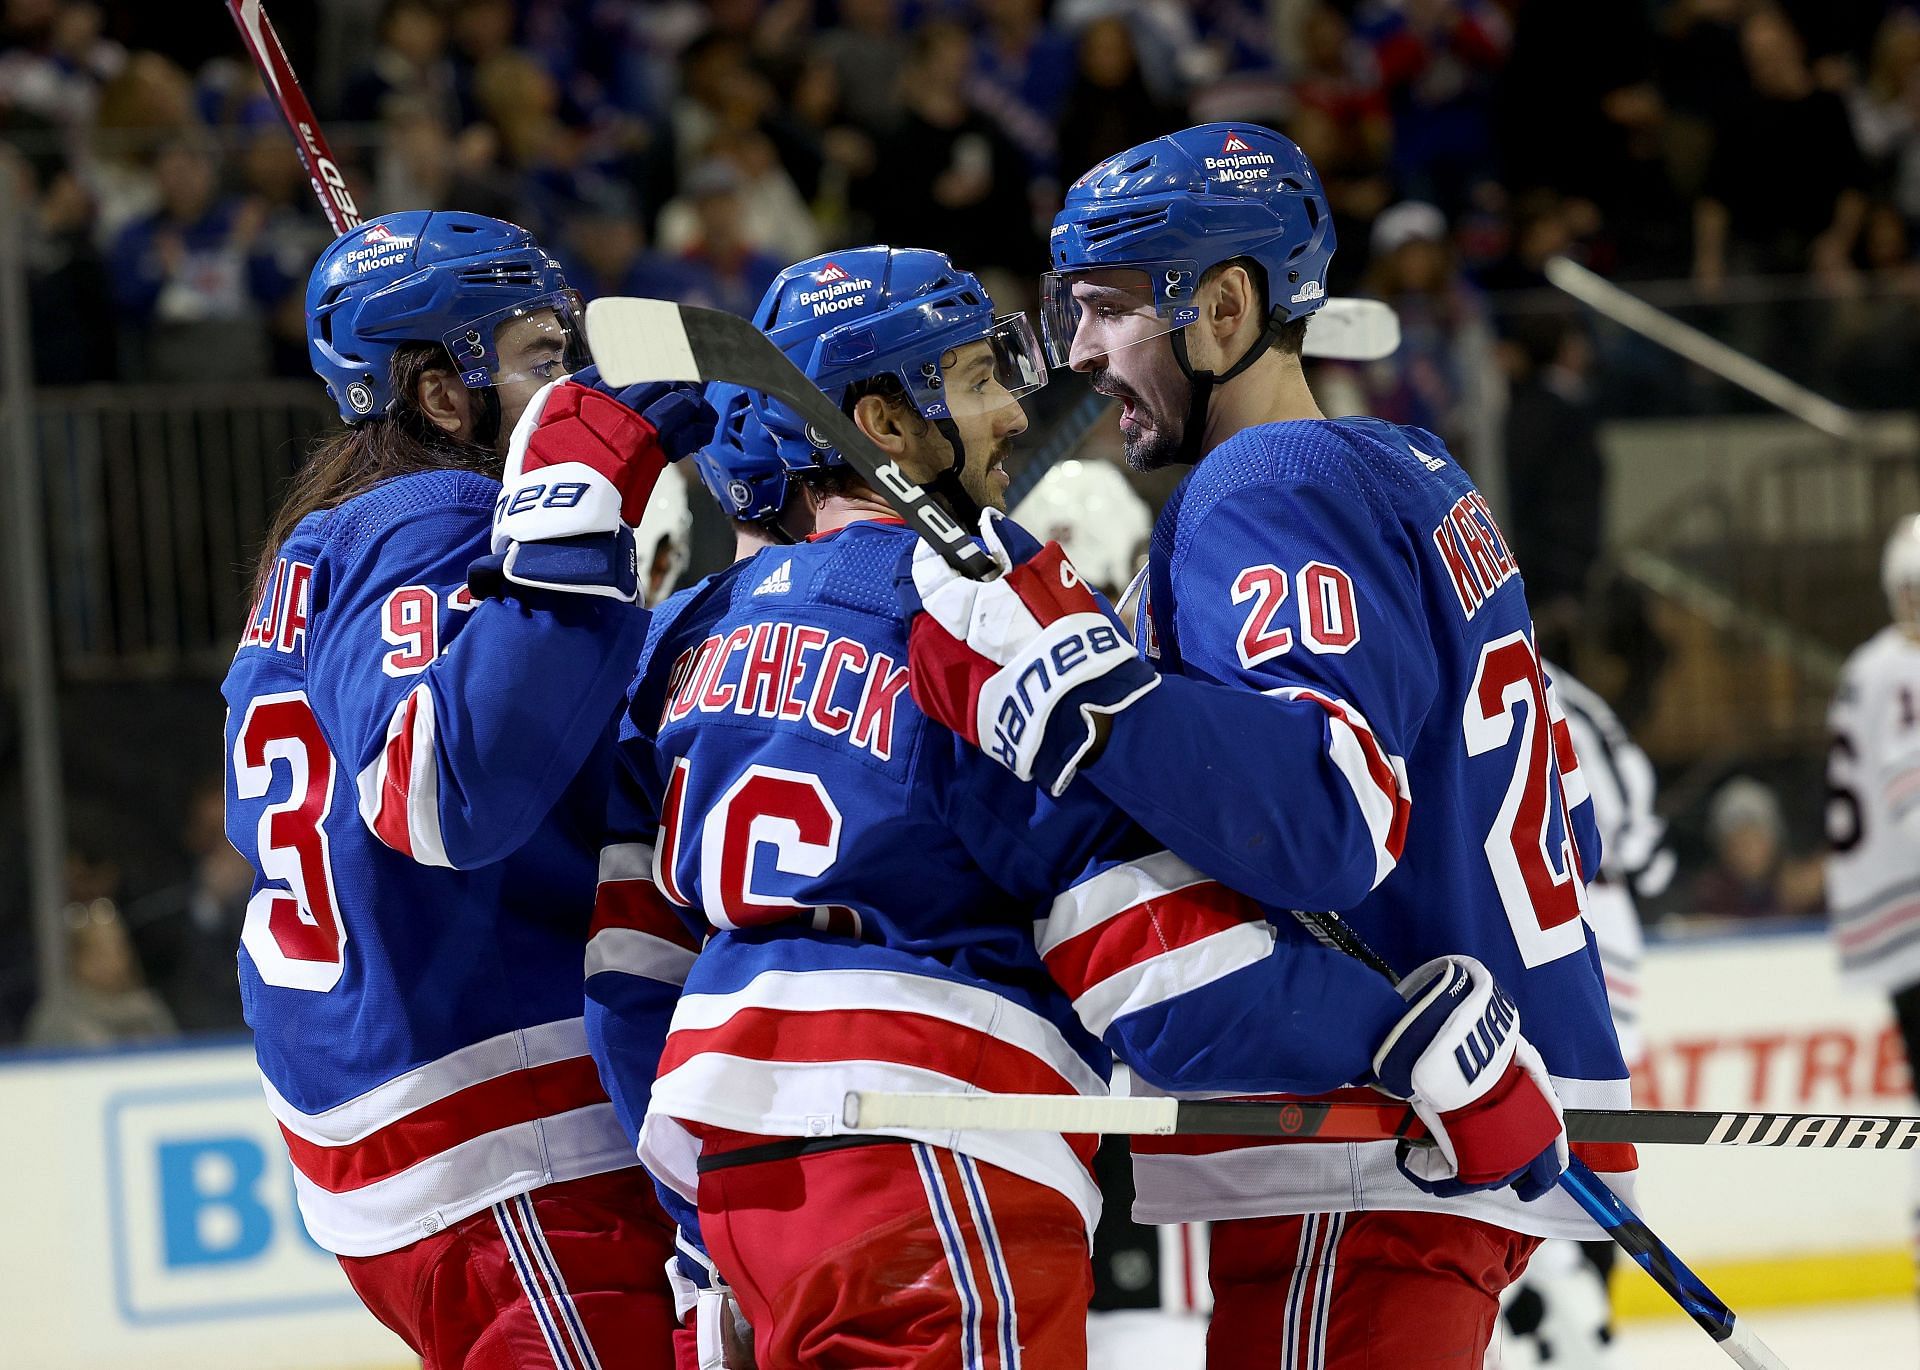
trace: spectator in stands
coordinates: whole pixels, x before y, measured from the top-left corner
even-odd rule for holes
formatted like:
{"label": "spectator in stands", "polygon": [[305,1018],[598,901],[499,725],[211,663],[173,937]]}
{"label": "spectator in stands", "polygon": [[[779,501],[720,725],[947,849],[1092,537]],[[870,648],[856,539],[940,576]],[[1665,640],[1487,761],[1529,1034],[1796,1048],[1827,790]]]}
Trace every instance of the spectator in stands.
{"label": "spectator in stands", "polygon": [[1058,132],[1058,165],[1085,169],[1113,154],[1181,127],[1181,112],[1156,100],[1141,74],[1132,30],[1121,17],[1110,15],[1091,20],[1080,32],[1076,48],[1075,67]]}
{"label": "spectator in stands", "polygon": [[602,186],[597,194],[583,201],[564,216],[567,225],[563,248],[567,280],[587,298],[627,295],[654,298],[681,298],[690,288],[689,269],[669,256],[647,249],[646,219],[632,195],[615,186]]}
{"label": "spectator in stands", "polygon": [[[1745,20],[1740,35],[1751,86],[1732,118],[1720,130],[1694,214],[1694,279],[1701,290],[1717,292],[1731,272],[1810,272],[1836,292],[1858,288],[1851,258],[1867,211],[1866,172],[1842,99],[1816,86],[1798,35],[1779,13],[1763,9]],[[1791,193],[1782,193],[1782,173],[1791,177]]]}
{"label": "spectator in stands", "polygon": [[824,240],[841,241],[853,236],[850,218],[852,185],[875,170],[877,151],[873,136],[855,122],[839,70],[823,54],[813,51],[793,66],[780,93],[784,107],[764,126],[798,192],[806,199]]}
{"label": "spectator in stands", "polygon": [[430,109],[396,101],[377,163],[375,203],[400,209],[443,207],[510,219],[518,212],[512,179],[500,165],[499,136],[489,124],[474,124],[457,133]]}
{"label": "spectator in stands", "polygon": [[969,87],[975,47],[967,30],[953,23],[932,22],[914,35],[913,57],[905,73],[906,113],[898,128],[882,145],[877,174],[866,183],[864,201],[880,240],[935,245],[972,270],[993,266],[1030,275],[1043,250],[1034,226],[1023,156],[975,105]]}
{"label": "spectator in stands", "polygon": [[480,72],[491,61],[511,53],[515,24],[514,0],[462,0],[450,8],[450,43],[448,54],[453,67],[455,95],[459,105],[459,119],[462,127],[486,116],[477,86]]}
{"label": "spectator in stands", "polygon": [[317,211],[309,184],[297,158],[288,157],[285,130],[277,125],[256,127],[240,151],[240,172],[248,199],[259,206],[263,219],[250,253],[249,277],[252,290],[265,313],[276,376],[303,376],[310,373],[304,315],[304,283],[310,264],[331,239],[331,231]]}
{"label": "spectator in stands", "polygon": [[29,1016],[24,1040],[34,1046],[99,1046],[169,1037],[177,1028],[163,1001],[144,985],[131,941],[112,900],[103,897],[67,905],[69,983],[62,992],[44,995]]}
{"label": "spectator in stands", "polygon": [[[1292,108],[1284,127],[1319,172],[1345,244],[1365,244],[1374,219],[1395,200],[1387,169],[1392,147],[1391,120],[1370,47],[1355,38],[1345,18],[1329,3],[1314,3],[1300,15],[1298,61],[1291,83]],[[1346,247],[1336,255],[1327,285],[1330,294],[1356,291],[1367,264],[1365,251]]]}
{"label": "spectator in stands", "polygon": [[189,1032],[238,1031],[244,1027],[235,960],[252,886],[252,868],[225,837],[223,781],[217,777],[196,787],[189,800],[183,841],[194,863],[191,879],[130,903],[124,920],[149,980],[180,1029]]}
{"label": "spectator in stands", "polygon": [[[18,157],[0,143],[0,193],[11,203],[32,206],[25,221],[29,316],[35,320],[61,319],[61,327],[37,330],[33,339],[34,380],[42,385],[69,385],[115,378],[117,340],[112,321],[112,291],[106,264],[93,242],[94,208],[92,198],[77,174],[59,162]],[[43,175],[49,178],[43,186],[35,183]]]}
{"label": "spectator in stands", "polygon": [[720,195],[729,197],[735,221],[728,234],[752,250],[779,259],[775,269],[820,251],[819,232],[806,204],[778,158],[772,140],[756,128],[718,136],[708,161],[695,167],[686,179],[683,195],[662,209],[658,235],[662,250],[683,255],[699,243],[715,239],[711,217],[720,211],[716,205],[701,203]]}
{"label": "spectator in stands", "polygon": [[1640,263],[1642,274],[1678,275],[1686,270],[1691,240],[1684,227],[1686,203],[1674,193],[1666,164],[1665,107],[1653,77],[1652,28],[1636,6],[1620,6],[1612,0],[1557,0],[1520,7],[1508,63],[1501,75],[1498,111],[1504,185],[1513,196],[1545,188],[1581,205],[1605,231],[1606,244]]}
{"label": "spectator in stands", "polygon": [[1466,207],[1472,186],[1493,174],[1492,99],[1496,74],[1506,54],[1508,35],[1502,12],[1488,0],[1374,0],[1360,8],[1360,31],[1372,45],[1393,115],[1395,181],[1401,194],[1435,202],[1450,214]]}
{"label": "spectator in stands", "polygon": [[126,227],[113,246],[112,259],[115,298],[123,321],[146,329],[131,350],[140,376],[160,382],[259,378],[269,373],[268,347],[259,288],[272,307],[276,285],[264,270],[256,282],[256,243],[266,219],[266,208],[259,201],[220,196],[214,151],[198,138],[179,138],[162,147],[153,167],[160,196],[160,209]]}
{"label": "spectator in stands", "polygon": [[975,53],[974,99],[1025,157],[1030,174],[1043,175],[1053,172],[1057,151],[1056,130],[1076,64],[1073,42],[1046,22],[1044,0],[981,0],[977,7],[986,20]]}
{"label": "spectator in stands", "polygon": [[1851,93],[1849,104],[1855,135],[1880,184],[1910,225],[1920,226],[1920,15],[1904,9],[1888,13],[1876,37],[1871,67],[1867,79]]}
{"label": "spectator in stands", "polygon": [[740,175],[732,161],[715,160],[697,166],[686,179],[684,195],[662,212],[663,248],[667,248],[666,233],[672,231],[675,257],[683,271],[678,298],[684,302],[726,310],[750,318],[770,282],[787,262],[759,248],[746,237]]}
{"label": "spectator in stands", "polygon": [[1446,218],[1436,206],[1418,201],[1404,201],[1382,212],[1372,226],[1366,293],[1390,302],[1401,317],[1402,344],[1391,360],[1363,370],[1368,412],[1394,422],[1419,426],[1437,432],[1476,477],[1486,483],[1486,465],[1497,451],[1501,388],[1493,350],[1493,334],[1484,297],[1457,269],[1448,237]]}
{"label": "spectator in stands", "polygon": [[371,122],[391,119],[402,101],[411,110],[428,110],[450,125],[460,114],[454,66],[448,55],[448,27],[444,10],[430,0],[389,0],[379,22],[379,45],[366,65],[349,78],[340,100],[339,117],[350,122]]}
{"label": "spectator in stands", "polygon": [[1568,631],[1582,616],[1592,571],[1603,543],[1606,468],[1598,437],[1599,422],[1590,389],[1593,354],[1583,324],[1573,313],[1557,311],[1524,314],[1512,319],[1499,350],[1508,375],[1509,393],[1502,434],[1507,512],[1505,530],[1526,581],[1529,602],[1544,634]]}
{"label": "spectator in stands", "polygon": [[71,135],[83,134],[94,121],[101,88],[123,67],[127,54],[119,45],[103,37],[103,15],[100,5],[82,0],[8,0],[0,17],[0,107],[30,113]]}
{"label": "spectator in stands", "polygon": [[870,133],[890,132],[902,113],[902,87],[897,75],[905,69],[911,53],[910,42],[900,27],[897,0],[842,0],[837,6],[838,22],[815,39],[815,51],[831,65],[838,78],[851,120]]}
{"label": "spectator in stands", "polygon": [[98,207],[97,241],[110,245],[132,221],[154,212],[161,198],[152,165],[158,149],[168,141],[191,134],[197,128],[192,81],[178,66],[155,53],[132,53],[122,71],[101,91],[93,154],[82,171]]}
{"label": "spectator in stands", "polygon": [[1749,90],[1739,26],[1748,0],[1674,0],[1664,14],[1654,53],[1655,80],[1667,113],[1663,134],[1676,192],[1689,200],[1697,196],[1713,151],[1716,130],[1728,125]]}
{"label": "spectator in stands", "polygon": [[1695,879],[1682,911],[1703,915],[1758,917],[1805,914],[1818,911],[1823,900],[1821,867],[1818,859],[1794,859],[1785,848],[1786,831],[1778,799],[1768,787],[1749,776],[1734,776],[1716,790],[1708,810],[1708,836],[1714,853],[1714,865]]}

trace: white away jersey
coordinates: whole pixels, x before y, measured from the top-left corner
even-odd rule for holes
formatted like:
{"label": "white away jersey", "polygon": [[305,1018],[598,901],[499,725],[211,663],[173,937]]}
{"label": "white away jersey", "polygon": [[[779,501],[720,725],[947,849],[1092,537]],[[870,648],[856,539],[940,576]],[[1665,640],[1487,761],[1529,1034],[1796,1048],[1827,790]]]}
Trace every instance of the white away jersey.
{"label": "white away jersey", "polygon": [[1856,651],[1847,663],[1829,713],[1830,740],[1826,818],[1831,851],[1826,864],[1827,901],[1844,981],[1851,986],[1896,991],[1920,979],[1920,642],[1897,626],[1888,626]]}

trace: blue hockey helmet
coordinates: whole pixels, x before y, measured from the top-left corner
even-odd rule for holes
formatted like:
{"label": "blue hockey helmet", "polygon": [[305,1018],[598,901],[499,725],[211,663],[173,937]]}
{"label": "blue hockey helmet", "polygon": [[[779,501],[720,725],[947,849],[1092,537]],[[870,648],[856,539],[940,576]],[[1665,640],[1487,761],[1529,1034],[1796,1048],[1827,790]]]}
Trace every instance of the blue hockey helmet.
{"label": "blue hockey helmet", "polygon": [[[310,360],[346,422],[357,423],[387,414],[392,403],[390,364],[395,351],[405,343],[436,342],[446,345],[464,385],[479,392],[511,379],[550,379],[588,363],[576,294],[567,287],[560,267],[523,228],[505,221],[463,212],[409,211],[381,216],[346,232],[322,253],[310,276],[305,304]],[[519,319],[556,348],[529,348],[518,338],[513,359],[503,371],[498,345],[502,329]],[[520,371],[527,355],[554,353],[533,375]]]}
{"label": "blue hockey helmet", "polygon": [[1133,343],[1186,327],[1199,317],[1194,295],[1205,271],[1230,259],[1249,258],[1262,268],[1271,322],[1275,325],[1310,314],[1325,303],[1325,277],[1337,240],[1321,181],[1305,154],[1288,138],[1263,126],[1208,123],[1149,141],[1099,162],[1072,185],[1050,231],[1050,272],[1043,279],[1042,321],[1049,360],[1056,366],[1068,365],[1081,314],[1073,285],[1093,271],[1107,284],[1128,284],[1141,312],[1151,311],[1162,326],[1128,335]]}
{"label": "blue hockey helmet", "polygon": [[790,477],[775,444],[753,410],[752,393],[740,387],[716,382],[706,388],[706,399],[718,417],[713,440],[693,455],[693,462],[708,490],[731,519],[765,524],[779,514],[785,503]]}
{"label": "blue hockey helmet", "polygon": [[[884,376],[896,377],[919,414],[939,425],[954,450],[954,477],[966,459],[952,421],[1013,403],[1046,382],[1048,369],[1030,321],[1023,312],[995,317],[992,302],[978,279],[935,250],[868,246],[820,255],[787,268],[773,281],[756,312],[755,322],[805,374],[842,408],[851,384]],[[843,464],[843,458],[789,406],[757,393],[752,406],[790,472]],[[966,359],[984,375],[948,374],[958,362],[957,350],[984,341],[990,348]]]}

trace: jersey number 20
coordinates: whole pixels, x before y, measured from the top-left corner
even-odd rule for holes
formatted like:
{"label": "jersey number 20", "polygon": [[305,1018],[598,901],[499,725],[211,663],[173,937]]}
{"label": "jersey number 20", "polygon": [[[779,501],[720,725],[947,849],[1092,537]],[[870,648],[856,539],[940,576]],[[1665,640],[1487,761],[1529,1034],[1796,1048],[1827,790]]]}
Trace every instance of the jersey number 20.
{"label": "jersey number 20", "polygon": [[263,981],[272,986],[322,992],[332,989],[342,977],[347,934],[339,915],[325,827],[335,787],[336,765],[304,691],[259,696],[251,702],[236,738],[232,758],[236,793],[241,800],[265,799],[272,785],[276,761],[284,764],[291,780],[288,798],[263,808],[256,833],[257,865],[270,884],[254,893],[245,914],[241,940]]}

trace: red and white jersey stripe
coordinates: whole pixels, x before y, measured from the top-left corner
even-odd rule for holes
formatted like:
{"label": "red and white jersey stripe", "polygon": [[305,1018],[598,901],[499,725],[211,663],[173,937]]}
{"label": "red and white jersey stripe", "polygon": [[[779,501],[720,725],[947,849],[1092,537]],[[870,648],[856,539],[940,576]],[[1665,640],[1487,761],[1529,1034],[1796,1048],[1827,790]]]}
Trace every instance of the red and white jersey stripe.
{"label": "red and white jersey stripe", "polygon": [[576,1017],[490,1037],[418,1067],[331,1109],[310,1114],[293,1107],[263,1075],[263,1088],[293,1160],[297,1200],[308,1231],[323,1248],[344,1256],[374,1255],[412,1243],[493,1204],[545,1184],[592,1175],[636,1163],[587,1049],[582,1020]]}
{"label": "red and white jersey stripe", "polygon": [[585,976],[608,972],[636,975],[673,986],[683,985],[701,944],[680,916],[662,896],[654,881],[655,851],[651,844],[638,842],[609,845],[600,852],[594,914],[586,953]]}
{"label": "red and white jersey stripe", "polygon": [[401,700],[390,717],[385,742],[376,758],[357,777],[360,814],[369,831],[394,850],[426,866],[451,867],[440,826],[434,695],[424,681]]}
{"label": "red and white jersey stripe", "polygon": [[1351,791],[1373,841],[1376,866],[1373,884],[1377,887],[1396,867],[1404,849],[1411,802],[1406,763],[1402,757],[1389,753],[1359,710],[1345,701],[1304,686],[1284,686],[1265,690],[1266,694],[1286,700],[1307,700],[1328,712],[1327,747],[1329,757]]}
{"label": "red and white jersey stripe", "polygon": [[[675,1011],[639,1146],[640,1157],[656,1177],[692,1199],[699,1145],[687,1123],[767,1136],[824,1136],[837,1132],[846,1094],[853,1090],[928,1092],[1018,1092],[1103,1095],[1107,1086],[1053,1023],[987,987],[895,970],[815,967],[803,970],[766,969],[730,993],[685,993]],[[907,1129],[894,1134],[967,1155],[1057,1189],[1080,1209],[1090,1237],[1099,1215],[1100,1195],[1090,1170],[1097,1137],[985,1132],[929,1132]]]}
{"label": "red and white jersey stripe", "polygon": [[1116,1019],[1165,1002],[1265,960],[1273,952],[1274,936],[1258,906],[1218,884],[1170,852],[1162,851],[1140,859],[1108,867],[1063,893],[1036,927],[1036,942],[1051,975],[1073,999],[1076,1012],[1088,1029],[1103,1038]]}

